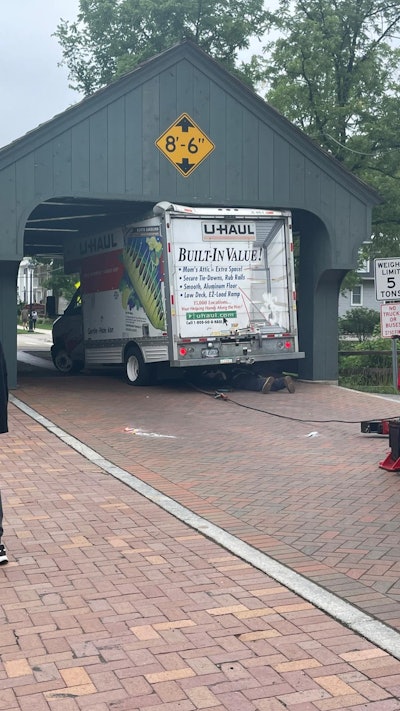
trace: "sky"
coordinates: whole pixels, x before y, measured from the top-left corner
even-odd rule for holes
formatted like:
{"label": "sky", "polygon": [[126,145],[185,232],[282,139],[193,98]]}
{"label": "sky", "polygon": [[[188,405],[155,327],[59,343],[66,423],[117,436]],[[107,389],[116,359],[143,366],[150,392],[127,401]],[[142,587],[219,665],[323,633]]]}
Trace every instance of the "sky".
{"label": "sky", "polygon": [[[61,18],[73,22],[77,17],[79,6],[79,0],[0,0],[0,149],[43,123],[48,121],[82,99],[83,95],[69,88],[69,84],[66,67],[58,67],[62,57],[61,46],[53,35]],[[258,42],[252,51],[258,52]],[[250,58],[245,55],[243,59]]]}
{"label": "sky", "polygon": [[62,58],[61,48],[56,38],[52,36],[61,18],[68,20],[76,19],[80,0],[0,0],[0,147],[3,147],[36,127],[40,124],[49,120],[83,98],[78,92],[69,89],[66,68],[57,66]]}

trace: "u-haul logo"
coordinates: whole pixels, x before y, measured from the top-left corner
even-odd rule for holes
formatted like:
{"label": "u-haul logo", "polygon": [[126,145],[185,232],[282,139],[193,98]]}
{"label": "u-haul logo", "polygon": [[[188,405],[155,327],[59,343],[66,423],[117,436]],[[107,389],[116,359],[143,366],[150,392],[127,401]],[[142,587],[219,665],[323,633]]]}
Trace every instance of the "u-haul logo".
{"label": "u-haul logo", "polygon": [[202,224],[202,237],[203,241],[222,240],[234,240],[236,239],[248,241],[250,240],[254,241],[256,237],[255,223],[251,222],[233,222],[225,221],[221,222],[209,221],[204,221]]}

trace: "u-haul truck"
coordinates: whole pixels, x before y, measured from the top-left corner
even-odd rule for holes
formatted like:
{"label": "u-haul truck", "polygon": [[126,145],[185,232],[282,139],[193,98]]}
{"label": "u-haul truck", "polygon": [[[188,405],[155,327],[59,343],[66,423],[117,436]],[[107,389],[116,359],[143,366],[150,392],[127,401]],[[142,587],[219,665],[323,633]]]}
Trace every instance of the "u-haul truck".
{"label": "u-haul truck", "polygon": [[210,368],[301,358],[298,347],[291,214],[287,211],[245,208],[188,207],[160,201],[149,215],[132,224],[73,241],[65,249],[65,270],[70,273],[80,271],[80,288],[64,314],[54,323],[52,354],[54,364],[62,372],[77,371],[84,367],[124,364],[128,382],[136,386],[148,383],[156,364],[167,364],[173,368],[203,367]]}

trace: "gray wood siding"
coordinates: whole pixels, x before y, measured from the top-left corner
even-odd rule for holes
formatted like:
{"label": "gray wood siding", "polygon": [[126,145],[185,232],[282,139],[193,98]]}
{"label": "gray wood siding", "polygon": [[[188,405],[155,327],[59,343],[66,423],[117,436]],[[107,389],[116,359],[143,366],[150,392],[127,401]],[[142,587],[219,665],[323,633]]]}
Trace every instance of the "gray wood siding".
{"label": "gray wood siding", "polygon": [[[34,163],[30,154],[18,161],[15,165],[15,172],[16,178],[15,189],[16,209],[15,213],[18,220],[18,226],[14,235],[16,238],[15,244],[16,248],[15,252],[13,245],[12,258],[15,259],[17,255],[23,255],[24,243],[24,230],[26,221],[31,211],[36,206],[32,203],[34,192]],[[31,198],[31,203],[27,202],[27,196]],[[0,236],[0,254],[2,242]],[[2,202],[0,199],[0,211]],[[0,172],[0,182],[2,174]],[[1,220],[2,225],[4,220]]]}
{"label": "gray wood siding", "polygon": [[224,130],[226,111],[226,104],[227,98],[224,92],[221,91],[218,86],[211,82],[209,96],[210,94],[210,108],[209,133],[206,127],[203,129],[216,146],[215,150],[205,159],[199,168],[202,172],[198,178],[203,179],[203,172],[206,168],[208,164],[210,178],[209,183],[209,193],[208,198],[219,195],[222,203],[226,204],[227,198],[226,187],[226,166],[222,156],[227,155],[227,138]]}
{"label": "gray wood siding", "polygon": [[[36,204],[51,197],[81,196],[123,198],[139,201],[155,202],[163,199],[194,204],[231,204],[308,210],[324,222],[335,245],[332,266],[351,268],[353,264],[354,242],[360,243],[366,236],[365,231],[369,218],[369,207],[350,190],[351,176],[342,184],[328,158],[303,145],[300,132],[292,133],[292,128],[275,112],[223,72],[216,68],[214,74],[203,57],[197,62],[181,57],[175,61],[167,61],[151,70],[151,62],[144,69],[90,98],[21,139],[13,168],[3,167],[0,153],[0,172],[2,231],[0,254],[21,258],[21,239],[17,245],[16,228],[19,220],[25,220]],[[187,177],[183,177],[155,145],[155,141],[183,113],[187,113],[215,144],[215,150]],[[16,170],[18,189],[14,186]]]}
{"label": "gray wood siding", "polygon": [[72,159],[71,144],[72,142],[71,131],[64,132],[59,138],[53,142],[53,190],[56,195],[67,195],[71,193],[72,182],[71,177],[71,169]]}
{"label": "gray wood siding", "polygon": [[[54,175],[53,164],[53,160],[52,141],[45,143],[38,148],[31,157],[34,163],[34,197],[36,197],[38,202],[54,195],[54,186],[53,179]],[[29,196],[31,201],[33,196]]]}
{"label": "gray wood siding", "polygon": [[[159,194],[160,176],[165,169],[159,162],[159,157],[166,161],[155,147],[154,142],[160,136],[160,111],[159,88],[159,78],[156,77],[144,85],[142,89],[142,137],[143,153],[142,170],[143,182],[142,189],[143,195],[150,199],[153,194]],[[166,123],[162,130],[168,129],[168,123]]]}
{"label": "gray wood siding", "polygon": [[94,196],[107,194],[108,188],[108,152],[107,148],[108,140],[108,113],[106,107],[95,113],[89,120],[90,124],[89,135],[89,150],[90,172],[90,193]]}
{"label": "gray wood siding", "polygon": [[325,216],[325,220],[328,226],[334,225],[336,212],[335,208],[335,204],[332,199],[335,189],[335,183],[330,176],[325,173],[321,175],[320,184],[320,209]]}
{"label": "gray wood siding", "polygon": [[225,147],[225,156],[220,150],[217,136],[215,140],[216,148],[215,152],[218,157],[226,166],[225,177],[225,192],[227,201],[233,205],[237,203],[243,203],[243,182],[247,176],[247,171],[243,173],[243,113],[232,98],[228,96],[226,102],[226,109],[224,130],[226,138]]}
{"label": "gray wood siding", "polygon": [[[171,162],[164,158],[154,143],[164,131],[176,120],[177,116],[175,110],[177,99],[177,74],[170,70],[160,73],[159,90],[159,96],[160,106],[164,106],[165,126],[163,130],[161,123],[161,117],[159,117],[156,133],[153,138],[152,143],[152,152],[154,156],[155,170],[160,171],[160,179],[158,187],[160,194],[168,196],[172,188],[175,193],[177,189],[177,180],[178,172]],[[164,166],[164,170],[161,172],[159,167],[162,161],[166,161],[167,165]]]}
{"label": "gray wood siding", "polygon": [[17,233],[18,217],[16,207],[16,169],[14,165],[10,165],[6,170],[0,172],[0,247],[0,255],[2,259],[14,259],[19,245],[17,243]]}
{"label": "gray wood siding", "polygon": [[284,141],[283,137],[278,134],[275,134],[273,144],[273,166],[274,170],[273,177],[273,198],[274,206],[283,206],[289,203],[289,182],[288,178],[290,170],[290,147],[288,143]]}
{"label": "gray wood siding", "polygon": [[107,154],[108,178],[108,190],[116,195],[126,194],[126,168],[125,163],[126,159],[125,144],[125,124],[126,118],[125,101],[125,97],[121,97],[109,105],[107,121],[108,129]]}
{"label": "gray wood siding", "polygon": [[274,166],[273,143],[273,130],[268,126],[260,123],[258,132],[259,138],[258,151],[259,155],[258,168],[258,185],[257,198],[265,208],[269,205],[274,206],[273,194],[274,192]]}
{"label": "gray wood siding", "polygon": [[123,192],[139,195],[143,192],[143,177],[142,173],[143,157],[143,110],[142,87],[138,87],[137,89],[129,92],[125,98],[125,171],[125,191]]}
{"label": "gray wood siding", "polygon": [[[341,264],[343,261],[348,263],[348,249],[350,230],[350,195],[338,185],[335,185],[335,213],[336,223],[335,232],[338,236],[340,238],[334,241],[334,247],[333,258],[336,264]],[[346,235],[348,236],[344,239],[343,239]]]}
{"label": "gray wood siding", "polygon": [[86,194],[90,192],[90,156],[89,135],[90,129],[88,120],[85,120],[72,127],[71,132],[71,185],[73,194]]}
{"label": "gray wood siding", "polygon": [[299,206],[305,204],[305,158],[299,151],[292,149],[289,156],[290,163],[289,166],[289,199],[291,203]]}
{"label": "gray wood siding", "polygon": [[[355,267],[359,245],[367,239],[372,207],[379,202],[376,193],[358,181],[274,110],[193,44],[183,43],[159,55],[0,151],[0,273],[7,281],[2,312],[0,306],[0,337],[5,338],[8,353],[16,356],[15,315],[11,316],[16,300],[16,281],[9,266],[17,273],[18,262],[24,255],[24,232],[26,223],[33,210],[41,203],[52,198],[119,200],[150,204],[163,200],[194,205],[225,205],[292,209],[294,228],[300,233],[301,247],[299,292],[300,296],[299,321],[301,347],[306,353],[305,361],[299,361],[299,376],[308,379],[337,379],[337,335],[338,289],[345,272]],[[185,178],[154,143],[184,112],[215,145],[215,149]],[[82,230],[97,229],[99,221],[79,221]],[[30,246],[33,250],[40,242],[32,240]],[[10,381],[16,382],[15,366]],[[369,303],[364,289],[364,304]],[[192,163],[192,155],[185,155]]]}
{"label": "gray wood siding", "polygon": [[[369,279],[367,280],[362,280],[362,301],[361,305],[363,308],[372,309],[380,312],[380,302],[377,301],[375,297],[375,284],[374,280]],[[351,291],[347,291],[339,295],[338,312],[339,317],[343,316],[347,311],[357,307],[352,305],[351,300]]]}
{"label": "gray wood siding", "polygon": [[251,205],[254,200],[258,200],[260,193],[258,181],[259,169],[259,163],[262,158],[259,151],[259,140],[258,140],[260,124],[254,116],[249,112],[245,112],[243,116],[243,125],[242,156],[243,166],[246,166],[246,170],[243,170],[243,201]]}
{"label": "gray wood siding", "polygon": [[364,280],[363,283],[363,306],[366,308],[375,310],[380,312],[380,305],[382,303],[377,301],[375,295],[375,280]]}
{"label": "gray wood siding", "polygon": [[[316,214],[320,214],[321,206],[321,182],[322,176],[319,167],[312,161],[306,158],[304,166],[304,179],[303,179],[305,188],[304,193],[304,204],[308,210]],[[295,199],[297,200],[297,195]]]}

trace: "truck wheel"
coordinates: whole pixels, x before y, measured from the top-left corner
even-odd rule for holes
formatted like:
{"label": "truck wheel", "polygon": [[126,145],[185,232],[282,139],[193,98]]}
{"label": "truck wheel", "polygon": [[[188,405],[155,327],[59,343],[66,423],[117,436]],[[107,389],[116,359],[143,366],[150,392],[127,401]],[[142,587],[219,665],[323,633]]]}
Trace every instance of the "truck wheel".
{"label": "truck wheel", "polygon": [[60,348],[52,354],[52,359],[54,365],[58,371],[64,374],[72,374],[77,373],[82,369],[84,364],[80,361],[74,361],[68,353],[64,348]]}
{"label": "truck wheel", "polygon": [[125,364],[126,378],[129,385],[140,386],[147,385],[150,380],[150,367],[145,362],[139,348],[135,347],[132,347],[127,350],[125,358]]}

